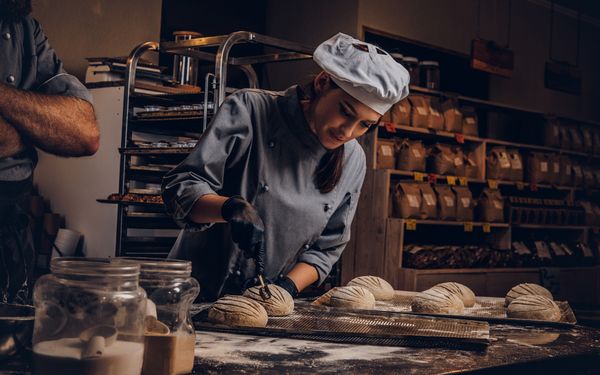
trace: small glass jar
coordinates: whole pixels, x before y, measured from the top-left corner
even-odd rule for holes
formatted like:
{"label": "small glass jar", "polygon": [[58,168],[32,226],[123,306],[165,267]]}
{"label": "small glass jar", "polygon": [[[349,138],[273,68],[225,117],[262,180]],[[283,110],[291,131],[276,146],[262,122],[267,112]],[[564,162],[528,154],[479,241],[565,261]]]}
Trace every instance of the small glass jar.
{"label": "small glass jar", "polygon": [[140,286],[146,291],[148,300],[147,309],[143,375],[171,375],[188,373],[192,371],[194,362],[195,332],[190,314],[191,304],[198,295],[200,290],[197,280],[191,277],[192,266],[191,262],[171,259],[162,260],[149,258],[138,258],[125,257],[116,259],[125,262],[133,262],[140,265]]}
{"label": "small glass jar", "polygon": [[413,85],[419,85],[419,61],[417,58],[413,57],[405,56],[402,60],[402,65],[406,68],[409,73],[410,77],[410,84]]}
{"label": "small glass jar", "polygon": [[42,276],[35,285],[33,298],[36,310],[33,339],[33,374],[79,374],[134,375],[141,374],[144,350],[143,330],[146,307],[146,295],[143,289],[139,287],[139,265],[133,264],[114,263],[107,259],[81,258],[54,258],[51,262],[51,274]]}
{"label": "small glass jar", "polygon": [[403,55],[397,52],[393,52],[389,54],[391,55],[390,56],[399,63],[402,64],[402,61],[404,57]]}
{"label": "small glass jar", "polygon": [[419,63],[420,67],[420,86],[428,89],[435,90],[440,90],[440,76],[439,63],[436,61],[423,61]]}

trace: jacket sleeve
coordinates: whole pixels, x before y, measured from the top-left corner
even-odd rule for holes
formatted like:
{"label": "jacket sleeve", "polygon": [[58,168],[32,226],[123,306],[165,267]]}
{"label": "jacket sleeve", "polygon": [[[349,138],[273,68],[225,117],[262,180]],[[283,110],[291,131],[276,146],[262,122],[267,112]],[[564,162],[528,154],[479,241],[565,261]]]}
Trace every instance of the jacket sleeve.
{"label": "jacket sleeve", "polygon": [[72,96],[92,103],[92,98],[91,94],[85,86],[74,76],[68,73],[64,70],[63,63],[58,57],[55,51],[51,46],[38,21],[30,18],[35,47],[34,55],[37,59],[36,84],[35,91],[47,94],[63,95]]}
{"label": "jacket sleeve", "polygon": [[356,211],[361,189],[364,179],[366,171],[366,166],[364,158],[364,153],[360,150],[361,157],[354,167],[348,167],[355,170],[355,181],[356,183],[352,189],[346,193],[343,199],[330,218],[325,228],[315,243],[306,251],[298,257],[298,261],[309,264],[316,268],[319,277],[318,284],[322,283],[330,272],[333,266],[338,260],[346,246],[350,238],[351,232],[351,225]]}
{"label": "jacket sleeve", "polygon": [[247,150],[252,140],[252,129],[250,112],[244,92],[239,91],[226,98],[207,128],[200,138],[195,148],[182,163],[166,174],[162,183],[162,195],[167,211],[174,219],[180,227],[190,230],[204,230],[210,227],[212,223],[199,224],[191,221],[188,216],[196,200],[207,194],[218,194],[223,187],[225,171],[241,159]]}

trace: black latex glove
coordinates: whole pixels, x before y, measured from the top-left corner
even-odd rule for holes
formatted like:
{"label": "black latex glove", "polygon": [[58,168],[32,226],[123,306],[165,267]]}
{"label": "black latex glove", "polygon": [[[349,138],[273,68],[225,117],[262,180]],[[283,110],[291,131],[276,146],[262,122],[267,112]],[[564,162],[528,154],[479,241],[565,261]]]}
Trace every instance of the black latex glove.
{"label": "black latex glove", "polygon": [[275,284],[281,287],[287,291],[293,298],[297,297],[299,292],[295,284],[290,278],[286,276],[282,276],[276,280]]}
{"label": "black latex glove", "polygon": [[255,259],[256,263],[256,270],[258,274],[264,274],[264,259],[265,255],[264,238],[264,226],[263,222],[255,208],[247,201],[240,196],[233,196],[225,201],[221,210],[223,218],[230,224],[231,229],[232,239],[245,254],[247,257]]}

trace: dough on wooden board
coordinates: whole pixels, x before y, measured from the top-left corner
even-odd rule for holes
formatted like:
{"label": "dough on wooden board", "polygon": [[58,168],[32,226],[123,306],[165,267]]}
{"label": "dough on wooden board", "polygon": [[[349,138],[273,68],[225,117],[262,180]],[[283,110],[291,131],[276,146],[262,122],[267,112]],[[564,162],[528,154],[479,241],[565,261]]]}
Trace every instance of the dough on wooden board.
{"label": "dough on wooden board", "polygon": [[444,282],[446,283],[441,283],[434,286],[434,288],[443,288],[447,290],[452,293],[456,294],[462,301],[465,307],[473,307],[475,303],[475,295],[471,289],[464,285],[459,283],[453,282]]}
{"label": "dough on wooden board", "polygon": [[411,303],[411,308],[413,312],[442,314],[461,314],[464,310],[464,304],[457,294],[450,292],[446,289],[433,287],[418,294],[414,297]]}
{"label": "dough on wooden board", "polygon": [[351,308],[356,309],[373,309],[375,305],[375,298],[369,290],[365,288],[357,286],[337,287],[332,295],[329,304],[330,306]]}
{"label": "dough on wooden board", "polygon": [[507,317],[512,318],[537,320],[552,321],[559,321],[561,318],[561,314],[560,309],[554,301],[546,297],[538,295],[523,295],[511,302],[507,310]]}
{"label": "dough on wooden board", "polygon": [[362,276],[352,279],[346,286],[357,286],[365,288],[369,290],[374,296],[376,300],[382,300],[380,301],[391,300],[394,296],[394,288],[385,280],[379,277],[375,276]]}
{"label": "dough on wooden board", "polygon": [[253,299],[262,305],[270,316],[285,316],[291,314],[294,310],[294,301],[291,295],[286,290],[279,286],[271,283],[268,287],[271,294],[271,298],[264,300],[263,299],[260,294],[260,287],[256,286],[248,289],[243,293],[243,296]]}
{"label": "dough on wooden board", "polygon": [[227,295],[216,301],[210,308],[208,312],[208,319],[212,322],[233,326],[260,327],[266,327],[268,320],[268,316],[264,307],[259,303],[252,299],[246,297],[235,295]]}
{"label": "dough on wooden board", "polygon": [[526,295],[540,295],[553,300],[553,297],[550,291],[543,287],[537,284],[531,283],[523,283],[517,285],[510,290],[507,294],[505,298],[505,307],[509,306],[512,301],[521,296]]}

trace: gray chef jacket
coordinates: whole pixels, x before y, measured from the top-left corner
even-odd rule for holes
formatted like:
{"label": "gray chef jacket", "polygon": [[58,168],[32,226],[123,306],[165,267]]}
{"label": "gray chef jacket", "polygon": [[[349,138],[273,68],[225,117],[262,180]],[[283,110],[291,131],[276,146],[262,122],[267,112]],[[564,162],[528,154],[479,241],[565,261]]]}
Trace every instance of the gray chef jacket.
{"label": "gray chef jacket", "polygon": [[228,224],[197,224],[188,220],[188,215],[197,199],[207,194],[240,195],[256,207],[265,225],[265,276],[272,280],[285,273],[299,261],[315,266],[321,283],[340,256],[350,237],[350,228],[356,208],[366,168],[364,151],[354,139],[344,145],[343,172],[339,182],[331,192],[323,194],[314,186],[314,174],[320,160],[327,151],[309,127],[299,101],[297,85],[281,92],[247,89],[239,90],[227,98],[192,152],[184,161],[165,176],[163,183],[163,197],[168,211],[183,229],[170,253],[169,257],[192,260],[194,276],[200,281],[202,300],[213,300],[226,293],[239,293],[255,275],[254,261],[245,258],[231,239]]}
{"label": "gray chef jacket", "polygon": [[[8,22],[0,20],[0,82],[25,90],[48,94],[69,95],[91,102],[91,95],[82,83],[75,77],[65,72],[62,63],[49,43],[38,21],[28,16],[19,22]],[[0,158],[0,181],[17,181],[26,179],[31,177],[37,159],[35,149],[29,144],[26,151],[14,157]]]}

